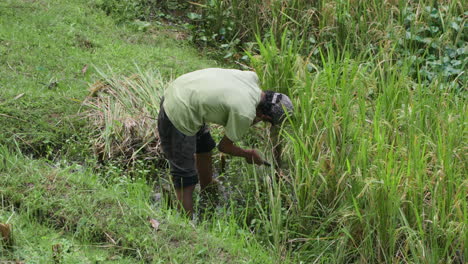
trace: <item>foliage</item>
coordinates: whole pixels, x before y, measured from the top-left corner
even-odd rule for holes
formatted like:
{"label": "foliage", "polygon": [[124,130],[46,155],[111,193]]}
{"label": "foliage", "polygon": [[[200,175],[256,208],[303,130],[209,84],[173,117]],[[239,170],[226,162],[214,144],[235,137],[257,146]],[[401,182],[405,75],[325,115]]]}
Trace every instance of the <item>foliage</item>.
{"label": "foliage", "polygon": [[[90,140],[86,120],[77,115],[90,85],[102,77],[96,70],[110,65],[116,75],[124,75],[134,71],[134,62],[145,68],[158,68],[165,79],[192,70],[216,65],[216,63],[200,56],[199,52],[174,36],[172,31],[150,27],[146,33],[136,32],[125,26],[118,26],[100,10],[91,5],[93,1],[71,0],[56,0],[52,2],[7,0],[0,3],[0,135],[0,195],[1,199],[0,222],[12,224],[15,242],[12,248],[5,248],[0,240],[0,259],[37,263],[53,263],[56,259],[66,263],[108,262],[129,263],[161,262],[166,263],[220,263],[268,263],[274,261],[249,233],[240,234],[230,231],[239,229],[234,222],[226,223],[220,220],[215,228],[205,229],[151,201],[153,186],[145,181],[145,177],[129,177],[118,160],[106,165],[107,171],[96,175],[94,170],[98,165],[89,148]],[[137,160],[134,173],[147,174],[153,168],[144,166]],[[160,231],[154,231],[148,221],[147,216],[153,217],[161,222]],[[36,159],[29,158],[29,144],[37,151]]]}
{"label": "foliage", "polygon": [[415,79],[420,78],[430,81],[439,74],[451,81],[455,80],[454,87],[459,90],[467,84],[466,76],[462,74],[467,62],[467,35],[466,14],[460,1],[445,2],[431,1],[419,1],[407,2],[382,0],[376,1],[299,1],[277,1],[207,0],[195,3],[187,14],[191,22],[188,27],[192,32],[192,39],[199,44],[219,47],[225,58],[237,61],[244,59],[242,51],[246,49],[250,52],[255,38],[270,39],[272,34],[278,45],[287,31],[289,40],[301,43],[300,54],[320,65],[321,61],[318,50],[345,50],[356,55],[366,54],[371,57],[378,53],[381,48],[393,49],[393,59],[403,62],[406,57],[412,57],[413,62],[410,73]]}
{"label": "foliage", "polygon": [[167,12],[183,8],[187,5],[185,1],[177,0],[126,0],[122,1],[110,0],[100,0],[95,4],[105,11],[107,15],[112,15],[119,21],[129,21],[138,20],[145,21],[151,20],[157,18],[164,18],[173,19]]}
{"label": "foliage", "polygon": [[208,1],[204,4],[193,4],[199,7],[198,11],[188,13],[187,17],[192,21],[192,25],[188,27],[193,31],[192,40],[205,45],[212,43],[224,43],[223,48],[235,48],[235,45],[238,45],[240,41],[237,37],[238,32],[236,30],[236,23],[234,19],[232,19],[232,8],[229,7],[229,3],[225,1],[213,1]]}
{"label": "foliage", "polygon": [[[184,23],[184,19],[174,19],[192,32],[190,39],[203,46],[214,46],[219,48],[225,59],[244,62],[246,57],[241,53],[245,50],[252,51],[252,43],[256,43],[256,38],[269,39],[273,36],[279,44],[285,32],[289,32],[287,38],[292,41],[301,42],[300,54],[306,57],[319,66],[321,62],[318,50],[345,50],[356,55],[366,54],[371,57],[378,53],[381,48],[392,49],[393,59],[403,63],[410,56],[413,62],[410,72],[414,79],[420,78],[429,81],[440,75],[450,81],[454,81],[453,88],[460,90],[468,83],[463,71],[467,62],[467,37],[466,13],[460,1],[413,1],[407,2],[386,0],[370,1],[299,1],[281,1],[205,0],[197,2],[190,2],[189,6],[180,3],[172,5],[179,13],[185,13],[188,23]],[[103,5],[104,10],[123,10],[132,14],[130,20],[135,18],[150,21],[158,18],[147,14],[158,5],[163,10],[164,3],[155,4],[144,1],[120,1],[106,0],[109,6]],[[125,14],[118,17],[129,20]]]}
{"label": "foliage", "polygon": [[63,263],[92,263],[110,261],[122,263],[136,263],[135,259],[128,256],[118,255],[104,247],[100,247],[92,245],[86,245],[69,235],[31,220],[26,213],[20,213],[10,208],[2,208],[0,211],[0,222],[14,223],[14,251],[3,248],[0,241],[0,254],[2,261],[8,261],[20,262],[23,260],[32,263],[52,263],[56,262]]}
{"label": "foliage", "polygon": [[287,94],[294,91],[288,88],[295,85],[294,81],[297,79],[297,75],[302,69],[304,62],[300,55],[295,52],[295,50],[300,49],[300,45],[293,39],[288,39],[288,31],[285,31],[278,42],[276,39],[274,34],[270,34],[269,38],[262,42],[261,38],[257,38],[259,54],[247,52],[250,60],[255,71],[259,77],[263,90],[273,90]]}
{"label": "foliage", "polygon": [[403,25],[405,29],[405,36],[399,43],[397,50],[401,53],[411,57],[413,63],[418,67],[413,67],[411,72],[414,76],[430,81],[434,80],[437,76],[441,76],[443,80],[454,81],[453,87],[459,90],[466,86],[468,81],[463,73],[468,61],[468,49],[467,45],[468,37],[468,25],[465,25],[467,12],[457,17],[451,13],[453,7],[446,5],[440,5],[436,7],[428,6],[424,6],[419,14],[410,6],[403,10],[402,14],[403,18]]}

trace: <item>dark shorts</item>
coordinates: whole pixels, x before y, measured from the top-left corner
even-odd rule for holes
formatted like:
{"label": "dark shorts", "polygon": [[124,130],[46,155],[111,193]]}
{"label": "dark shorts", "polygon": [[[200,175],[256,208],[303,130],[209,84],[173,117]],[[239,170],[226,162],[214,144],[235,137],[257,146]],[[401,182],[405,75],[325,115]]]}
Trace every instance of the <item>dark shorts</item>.
{"label": "dark shorts", "polygon": [[158,117],[158,129],[161,145],[165,156],[169,161],[171,174],[173,178],[173,183],[176,188],[192,186],[198,183],[198,176],[195,165],[194,153],[203,153],[210,152],[216,145],[209,132],[209,128],[205,125],[199,130],[195,136],[187,136],[177,130],[167,116],[161,104],[160,111]]}

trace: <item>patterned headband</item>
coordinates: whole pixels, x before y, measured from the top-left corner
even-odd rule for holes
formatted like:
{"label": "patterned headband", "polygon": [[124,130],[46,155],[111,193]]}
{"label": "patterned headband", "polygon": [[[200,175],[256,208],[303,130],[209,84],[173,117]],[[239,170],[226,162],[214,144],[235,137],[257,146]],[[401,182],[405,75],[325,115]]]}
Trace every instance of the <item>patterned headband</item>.
{"label": "patterned headband", "polygon": [[278,93],[274,93],[271,103],[276,104],[281,100],[282,96],[282,94]]}

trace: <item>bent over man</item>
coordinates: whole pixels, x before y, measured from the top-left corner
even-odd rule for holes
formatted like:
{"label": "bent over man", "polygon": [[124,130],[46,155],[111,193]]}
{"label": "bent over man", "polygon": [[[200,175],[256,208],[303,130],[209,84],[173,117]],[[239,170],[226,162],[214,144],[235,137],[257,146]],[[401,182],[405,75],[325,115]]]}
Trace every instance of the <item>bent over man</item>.
{"label": "bent over man", "polygon": [[261,121],[267,121],[274,125],[282,122],[285,116],[285,109],[290,113],[293,108],[292,103],[286,95],[269,91],[262,92],[259,86],[259,81],[255,72],[230,69],[209,68],[185,74],[173,81],[165,91],[158,117],[158,129],[163,151],[170,164],[170,169],[177,198],[185,211],[190,215],[193,213],[193,193],[195,186],[199,181],[202,191],[212,182],[212,151],[216,145],[210,134],[207,124],[212,123],[218,124],[224,127],[224,136],[218,145],[219,151],[231,155],[245,158],[247,163],[260,165],[265,162],[255,149],[244,149],[233,144],[242,138],[252,124]]}

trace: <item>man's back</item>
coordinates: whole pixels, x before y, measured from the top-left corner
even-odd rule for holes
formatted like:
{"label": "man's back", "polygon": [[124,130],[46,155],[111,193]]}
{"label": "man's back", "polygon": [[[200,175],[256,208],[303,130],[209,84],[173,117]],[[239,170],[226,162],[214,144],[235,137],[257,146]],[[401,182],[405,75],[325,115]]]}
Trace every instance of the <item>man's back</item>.
{"label": "man's back", "polygon": [[215,123],[224,126],[226,130],[226,134],[231,140],[235,141],[239,140],[248,129],[255,117],[256,111],[256,107],[260,101],[261,91],[259,87],[257,75],[253,72],[228,69],[224,69],[210,68],[189,73],[181,76],[175,80],[171,84],[165,92],[164,108],[169,118],[178,130],[187,135],[194,135],[201,127],[205,123]]}

